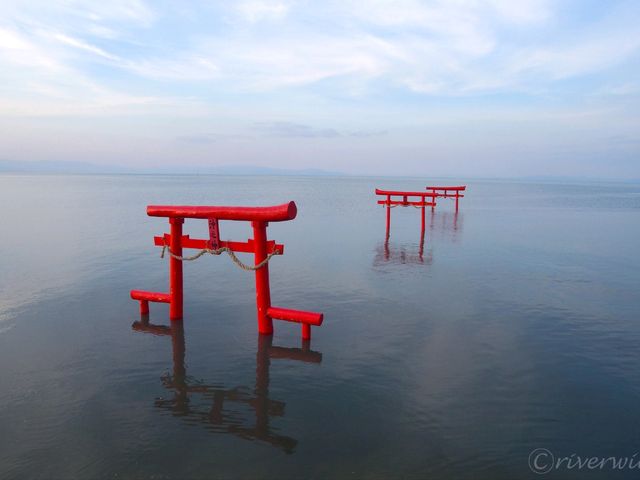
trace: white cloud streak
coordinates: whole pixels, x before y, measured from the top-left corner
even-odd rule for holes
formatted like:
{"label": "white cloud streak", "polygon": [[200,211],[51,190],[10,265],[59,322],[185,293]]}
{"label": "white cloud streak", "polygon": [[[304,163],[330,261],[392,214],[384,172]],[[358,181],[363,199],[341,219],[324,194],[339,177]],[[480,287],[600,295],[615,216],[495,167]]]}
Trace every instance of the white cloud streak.
{"label": "white cloud streak", "polygon": [[61,33],[55,33],[47,35],[52,39],[61,43],[75,48],[81,50],[88,52],[106,59],[111,60],[117,61],[120,59],[115,55],[113,55],[100,48],[78,39],[69,36]]}
{"label": "white cloud streak", "polygon": [[328,80],[343,81],[350,86],[345,91],[364,91],[372,81],[379,81],[417,93],[433,95],[462,95],[483,93],[530,91],[531,79],[538,87],[552,88],[553,81],[576,77],[602,71],[620,64],[640,50],[640,32],[633,23],[625,21],[623,27],[615,30],[616,19],[608,20],[608,29],[589,24],[571,38],[564,36],[547,40],[508,42],[504,28],[543,33],[555,19],[551,2],[544,0],[525,0],[515,3],[502,0],[479,1],[475,0],[433,1],[348,0],[312,4],[305,2],[246,1],[235,4],[230,28],[219,34],[201,32],[191,43],[191,47],[162,58],[145,57],[136,63],[124,62],[120,66],[148,78],[194,81],[218,80],[217,87],[221,89],[259,91],[309,86]]}
{"label": "white cloud streak", "polygon": [[236,2],[235,7],[237,11],[243,19],[251,23],[256,23],[262,21],[266,21],[281,20],[288,14],[290,6],[287,2],[279,1],[249,0]]}
{"label": "white cloud streak", "polygon": [[[64,0],[55,4],[37,1],[21,9],[21,2],[10,1],[3,8],[18,27],[0,29],[0,58],[14,65],[67,66],[82,70],[73,52],[84,52],[107,62],[109,67],[130,72],[141,77],[183,83],[215,80],[217,89],[261,91],[310,86],[328,80],[345,82],[347,92],[362,92],[373,81],[427,95],[453,95],[526,89],[531,78],[540,85],[604,70],[625,61],[640,50],[640,32],[633,22],[624,21],[622,28],[616,30],[615,11],[604,29],[589,24],[573,38],[561,37],[547,41],[521,40],[511,43],[504,29],[541,32],[559,18],[551,0],[455,0],[346,0],[317,3],[276,0],[245,0],[231,4],[220,2],[208,14],[225,20],[213,32],[201,27],[173,44],[156,32],[151,44],[140,43],[139,48],[124,48],[117,39],[133,36],[127,27],[150,30],[159,18],[167,19],[171,11],[154,11],[141,0],[100,3],[87,0]],[[63,20],[52,26],[49,17]]]}

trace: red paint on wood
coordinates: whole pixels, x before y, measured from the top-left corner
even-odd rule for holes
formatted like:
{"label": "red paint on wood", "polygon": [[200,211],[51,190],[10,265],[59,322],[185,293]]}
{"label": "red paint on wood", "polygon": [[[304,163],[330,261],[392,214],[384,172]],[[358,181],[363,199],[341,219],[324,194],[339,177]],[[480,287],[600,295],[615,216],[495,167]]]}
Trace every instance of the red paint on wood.
{"label": "red paint on wood", "polygon": [[[183,270],[182,261],[171,256],[169,260],[170,266],[170,293],[171,297],[170,308],[170,320],[180,320],[183,316]],[[181,240],[182,236],[182,226],[185,221],[181,218],[170,218],[171,232],[171,237],[170,248],[172,253],[178,257],[183,255]]]}
{"label": "red paint on wood", "polygon": [[415,191],[414,192],[408,191],[396,191],[382,190],[376,188],[375,192],[377,196],[378,195],[404,196],[427,197],[432,197],[436,196],[431,192],[427,192]]}
{"label": "red paint on wood", "polygon": [[208,218],[209,229],[210,239],[208,244],[210,249],[216,249],[220,248],[219,245],[220,241],[219,224],[218,220],[215,218]]}
{"label": "red paint on wood", "polygon": [[389,200],[378,200],[377,204],[384,205],[388,205],[411,206],[431,206],[436,204],[433,202],[419,201]]}
{"label": "red paint on wood", "polygon": [[466,190],[466,186],[428,186],[427,189],[431,190],[435,189],[436,190],[447,190],[460,191],[464,191]]}
{"label": "red paint on wood", "polygon": [[[268,264],[263,267],[255,271],[256,293],[256,298],[258,322],[258,330],[260,334],[269,335],[273,334],[273,323],[267,312],[270,306],[270,293]],[[267,256],[266,243],[266,223],[255,221],[252,224],[254,234],[255,262],[256,265],[263,261]]]}
{"label": "red paint on wood", "polygon": [[296,310],[277,307],[270,307],[268,310],[268,315],[272,318],[293,322],[319,326],[323,323],[323,314],[314,312]]}
{"label": "red paint on wood", "polygon": [[170,303],[170,295],[166,293],[152,292],[137,290],[132,290],[130,293],[132,299],[137,300],[142,300],[163,303]]}
{"label": "red paint on wood", "polygon": [[[245,242],[227,241],[220,240],[218,243],[218,248],[227,247],[235,252],[250,253],[254,253],[255,249],[253,239],[250,239]],[[205,249],[211,248],[209,245],[210,240],[189,238],[189,235],[182,235],[182,248]],[[282,255],[284,252],[284,245],[278,244],[274,241],[268,239],[267,244],[267,251],[270,253],[276,250],[278,255]],[[154,236],[154,244],[157,246],[161,246],[170,245],[171,238],[171,234],[165,234],[162,236]]]}
{"label": "red paint on wood", "polygon": [[296,204],[292,201],[282,205],[265,207],[210,206],[165,206],[151,205],[147,207],[147,212],[148,216],[191,218],[197,218],[204,219],[215,218],[219,220],[252,221],[273,222],[292,220],[296,217],[297,209]]}

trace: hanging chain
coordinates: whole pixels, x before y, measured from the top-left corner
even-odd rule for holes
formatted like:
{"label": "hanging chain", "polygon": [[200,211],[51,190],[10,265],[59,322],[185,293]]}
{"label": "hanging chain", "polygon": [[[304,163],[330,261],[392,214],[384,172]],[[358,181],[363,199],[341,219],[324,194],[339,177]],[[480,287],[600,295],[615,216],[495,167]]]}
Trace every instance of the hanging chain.
{"label": "hanging chain", "polygon": [[240,268],[247,271],[255,271],[265,266],[274,255],[280,254],[280,251],[276,248],[269,254],[268,254],[266,258],[256,265],[248,265],[242,262],[229,247],[223,247],[216,249],[203,249],[199,252],[191,256],[180,256],[175,254],[170,250],[169,246],[165,244],[163,247],[160,257],[164,258],[166,250],[172,258],[181,261],[192,261],[197,259],[206,254],[219,255],[226,252],[234,263]]}

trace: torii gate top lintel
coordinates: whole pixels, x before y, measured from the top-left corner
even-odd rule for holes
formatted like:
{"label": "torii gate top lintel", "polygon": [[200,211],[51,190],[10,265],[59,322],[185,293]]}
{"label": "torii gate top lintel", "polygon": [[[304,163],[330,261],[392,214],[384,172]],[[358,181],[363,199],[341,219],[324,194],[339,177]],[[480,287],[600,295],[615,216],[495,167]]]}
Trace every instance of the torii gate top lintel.
{"label": "torii gate top lintel", "polygon": [[286,221],[295,219],[297,214],[297,208],[294,200],[284,204],[273,206],[257,207],[237,206],[180,206],[150,205],[146,208],[148,216],[178,218],[188,218],[207,219],[214,218],[218,220],[245,221],[251,221],[274,222]]}

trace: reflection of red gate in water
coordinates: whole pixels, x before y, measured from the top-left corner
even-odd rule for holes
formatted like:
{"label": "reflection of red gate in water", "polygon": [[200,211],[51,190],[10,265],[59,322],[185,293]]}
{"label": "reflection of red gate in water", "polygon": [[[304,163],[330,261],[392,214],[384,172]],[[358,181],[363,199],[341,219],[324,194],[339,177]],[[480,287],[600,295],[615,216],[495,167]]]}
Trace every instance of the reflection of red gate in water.
{"label": "reflection of red gate in water", "polygon": [[[149,302],[170,303],[170,320],[180,320],[183,316],[183,248],[194,248],[206,253],[218,254],[226,251],[235,259],[234,252],[254,253],[254,265],[249,267],[243,265],[243,268],[255,271],[258,330],[260,334],[271,335],[273,331],[273,318],[302,324],[302,339],[309,339],[311,334],[311,325],[318,326],[322,324],[324,314],[320,313],[275,307],[271,305],[268,262],[271,256],[283,254],[284,246],[266,238],[268,222],[276,222],[292,220],[296,217],[297,209],[294,201],[277,206],[262,207],[208,206],[147,206],[147,215],[152,216],[169,218],[170,234],[154,237],[155,245],[168,249],[170,257],[169,293],[163,293],[135,290],[131,290],[131,298],[139,301],[141,314],[149,314]],[[219,220],[242,221],[251,221],[254,238],[245,242],[227,241],[220,240]],[[194,239],[182,234],[184,218],[205,219],[209,222],[210,239]]]}
{"label": "reflection of red gate in water", "polygon": [[[228,388],[218,384],[205,384],[190,377],[187,373],[185,362],[186,346],[182,322],[171,322],[171,326],[153,325],[145,314],[140,321],[134,322],[132,328],[136,331],[172,337],[173,372],[162,376],[163,387],[174,393],[173,397],[156,399],[155,406],[185,420],[190,424],[199,423],[216,433],[229,434],[252,441],[258,440],[283,449],[287,453],[293,453],[298,442],[295,438],[276,433],[270,424],[271,417],[284,417],[286,403],[278,400],[271,400],[269,392],[271,359],[283,359],[318,364],[322,362],[322,353],[310,350],[310,341],[302,341],[302,348],[292,348],[273,346],[271,336],[259,335],[256,359],[255,388],[243,386]],[[247,418],[247,410],[253,411]]]}

